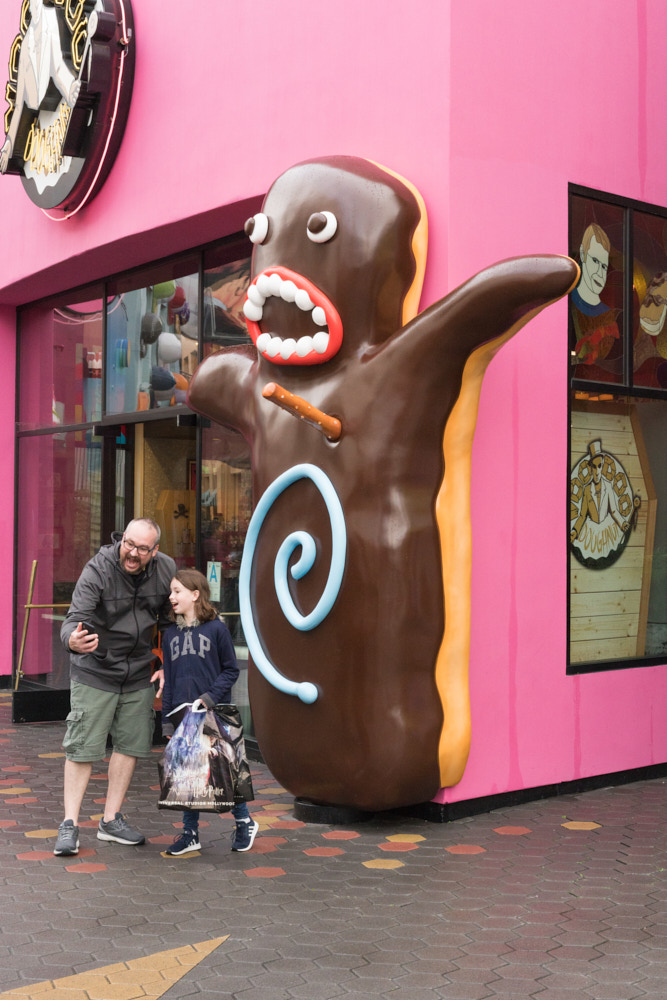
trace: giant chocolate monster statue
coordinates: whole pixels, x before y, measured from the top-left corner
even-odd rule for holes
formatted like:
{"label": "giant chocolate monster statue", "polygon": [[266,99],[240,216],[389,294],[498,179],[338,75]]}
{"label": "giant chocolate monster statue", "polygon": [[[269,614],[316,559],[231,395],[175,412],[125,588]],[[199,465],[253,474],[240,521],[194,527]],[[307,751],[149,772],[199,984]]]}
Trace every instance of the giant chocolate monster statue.
{"label": "giant chocolate monster statue", "polygon": [[533,315],[568,292],[578,279],[578,266],[566,256],[513,258],[490,267],[418,315],[428,235],[423,200],[408,182],[371,161],[337,155],[303,163],[286,171],[271,187],[261,212],[245,225],[254,246],[251,283],[245,308],[252,345],[225,349],[204,361],[192,380],[188,401],[194,409],[245,436],[252,453],[255,511],[246,542],[240,580],[241,615],[252,663],[249,681],[253,716],[261,751],[273,775],[298,798],[374,811],[426,801],[442,786],[457,783],[465,769],[470,739],[468,684],[470,565],[469,495],[471,450],[482,378],[492,357]]}

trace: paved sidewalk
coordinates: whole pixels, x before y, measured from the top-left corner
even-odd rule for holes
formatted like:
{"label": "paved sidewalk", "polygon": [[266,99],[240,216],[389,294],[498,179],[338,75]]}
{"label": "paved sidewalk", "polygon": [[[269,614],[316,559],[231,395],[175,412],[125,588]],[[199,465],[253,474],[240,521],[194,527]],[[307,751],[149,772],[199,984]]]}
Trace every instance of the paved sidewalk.
{"label": "paved sidewalk", "polygon": [[95,833],[105,794],[105,767],[94,774],[85,803],[79,856],[55,858],[51,852],[61,813],[63,723],[11,726],[10,693],[0,692],[0,861],[3,886],[0,947],[0,996],[62,1000],[132,1000],[136,997],[175,999],[203,995],[259,1000],[378,1000],[472,1000],[537,997],[547,1000],[628,1000],[667,997],[667,885],[665,780],[658,780],[540,801],[440,825],[403,817],[383,817],[345,829],[303,824],[292,817],[292,800],[261,764],[253,766],[256,800],[250,809],[261,826],[251,853],[230,853],[231,818],[211,816],[201,831],[202,852],[173,859],[162,853],[175,834],[179,814],[157,810],[157,771],[153,760],[139,764],[127,805],[128,818],[147,835],[147,844],[137,849],[98,841]]}

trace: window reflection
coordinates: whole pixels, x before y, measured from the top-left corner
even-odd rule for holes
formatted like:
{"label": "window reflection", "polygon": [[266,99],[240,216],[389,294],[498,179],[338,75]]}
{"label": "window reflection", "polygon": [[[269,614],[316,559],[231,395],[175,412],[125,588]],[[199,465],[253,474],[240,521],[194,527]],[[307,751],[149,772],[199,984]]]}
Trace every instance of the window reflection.
{"label": "window reflection", "polygon": [[108,413],[134,412],[172,406],[185,403],[188,383],[198,361],[198,319],[197,310],[199,279],[197,272],[158,280],[159,274],[145,273],[143,277],[134,278],[139,287],[127,287],[129,281],[118,285],[118,292],[107,305],[106,408]]}
{"label": "window reflection", "polygon": [[[90,431],[71,431],[67,433],[23,437],[19,444],[19,463],[20,473],[18,502],[17,601],[21,626],[27,603],[43,606],[30,611],[22,668],[24,678],[40,681],[54,687],[68,687],[69,661],[59,639],[59,629],[81,568],[100,547],[101,468],[102,441]],[[32,596],[30,590],[35,562]]]}
{"label": "window reflection", "polygon": [[240,619],[239,602],[239,575],[244,543],[252,512],[252,482],[249,447],[240,434],[216,424],[202,430],[201,497],[201,524],[202,568],[210,582],[212,602],[222,616],[232,635],[241,672],[233,693],[234,700],[241,712],[247,736],[252,734],[247,685],[247,667],[248,653]]}
{"label": "window reflection", "polygon": [[85,299],[68,298],[32,306],[22,310],[20,320],[20,429],[42,428],[57,425],[69,425],[99,420],[102,412],[103,299],[99,288],[84,291]]}
{"label": "window reflection", "polygon": [[226,346],[250,343],[243,311],[243,307],[250,278],[250,258],[245,258],[207,268],[204,273],[204,356],[207,356]]}

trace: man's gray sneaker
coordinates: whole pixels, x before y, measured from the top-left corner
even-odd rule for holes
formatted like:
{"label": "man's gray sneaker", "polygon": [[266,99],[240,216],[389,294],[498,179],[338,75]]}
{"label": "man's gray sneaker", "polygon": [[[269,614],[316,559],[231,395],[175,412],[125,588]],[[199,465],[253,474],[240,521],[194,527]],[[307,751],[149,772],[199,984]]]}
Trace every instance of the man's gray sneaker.
{"label": "man's gray sneaker", "polygon": [[142,834],[130,827],[125,818],[120,812],[117,812],[113,820],[106,822],[101,818],[99,824],[97,838],[104,841],[111,841],[127,845],[137,846],[145,843],[145,838]]}
{"label": "man's gray sneaker", "polygon": [[59,826],[57,839],[53,853],[57,856],[68,856],[77,855],[79,850],[79,827],[74,825],[73,820],[64,820]]}

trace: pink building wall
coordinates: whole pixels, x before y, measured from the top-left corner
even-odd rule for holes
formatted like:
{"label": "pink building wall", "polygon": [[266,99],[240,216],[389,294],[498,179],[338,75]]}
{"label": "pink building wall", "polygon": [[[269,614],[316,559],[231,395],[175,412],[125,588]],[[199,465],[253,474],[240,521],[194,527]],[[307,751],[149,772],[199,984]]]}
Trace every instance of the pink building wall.
{"label": "pink building wall", "polygon": [[[667,204],[661,133],[653,108],[666,89],[667,72],[660,48],[667,26],[667,10],[661,1],[564,0],[547,6],[524,0],[502,5],[489,0],[422,0],[388,5],[382,0],[342,0],[315,8],[305,0],[256,0],[251,6],[218,0],[165,4],[163,0],[134,0],[138,66],[129,121],[118,159],[101,193],[80,215],[64,223],[51,222],[24,196],[18,178],[0,177],[0,336],[13,365],[14,305],[236,231],[247,214],[238,203],[262,193],[281,170],[302,159],[334,152],[368,156],[404,174],[421,189],[430,214],[430,253],[423,307],[493,261],[517,254],[567,251],[567,183],[572,182],[663,205]],[[567,316],[564,302],[544,312],[496,357],[486,377],[473,456],[473,620],[471,676],[473,740],[469,764],[461,783],[441,796],[451,801],[635,767],[667,759],[667,701],[662,667],[566,677]],[[13,439],[13,380],[0,403],[2,482],[10,482]],[[0,4],[0,55],[8,50],[18,26],[19,0]],[[9,671],[9,640],[0,638],[0,673]],[[11,518],[9,489],[2,517]]]}

